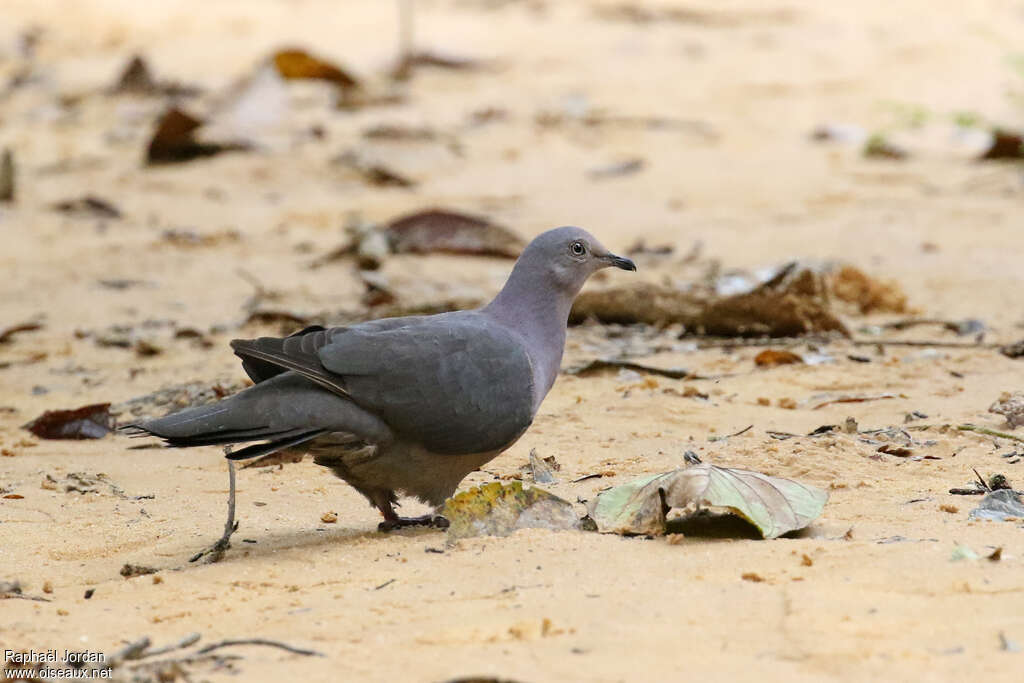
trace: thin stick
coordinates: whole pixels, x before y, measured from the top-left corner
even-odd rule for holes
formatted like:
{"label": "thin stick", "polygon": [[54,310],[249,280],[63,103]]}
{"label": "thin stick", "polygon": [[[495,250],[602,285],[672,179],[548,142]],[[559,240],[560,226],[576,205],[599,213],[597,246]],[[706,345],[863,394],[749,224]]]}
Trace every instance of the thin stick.
{"label": "thin stick", "polygon": [[202,655],[207,654],[219,648],[240,645],[258,645],[276,647],[295,654],[306,656],[317,656],[321,657],[326,656],[321,653],[316,651],[297,648],[281,642],[272,640],[257,638],[252,639],[248,639],[226,640],[206,646],[198,650],[195,654]]}
{"label": "thin stick", "polygon": [[1024,437],[1019,436],[982,427],[971,424],[957,425],[957,429],[961,431],[970,431],[1005,439],[1013,440],[1019,442],[1024,443]]}

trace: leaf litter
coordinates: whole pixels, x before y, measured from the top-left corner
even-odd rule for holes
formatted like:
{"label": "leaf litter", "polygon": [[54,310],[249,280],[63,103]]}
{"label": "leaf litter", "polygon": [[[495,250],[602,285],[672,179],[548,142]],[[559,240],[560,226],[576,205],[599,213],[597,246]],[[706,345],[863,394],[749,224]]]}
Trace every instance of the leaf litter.
{"label": "leaf litter", "polygon": [[671,509],[690,510],[710,509],[736,515],[749,522],[767,539],[805,528],[821,514],[828,497],[826,491],[788,479],[769,476],[758,472],[699,464],[669,472],[642,477],[600,493],[591,505],[590,513],[600,532],[639,535],[664,535],[669,521],[667,514]]}
{"label": "leaf litter", "polygon": [[76,409],[46,411],[40,416],[21,427],[42,439],[101,439],[112,431],[114,424],[109,408],[109,402],[84,406]]}

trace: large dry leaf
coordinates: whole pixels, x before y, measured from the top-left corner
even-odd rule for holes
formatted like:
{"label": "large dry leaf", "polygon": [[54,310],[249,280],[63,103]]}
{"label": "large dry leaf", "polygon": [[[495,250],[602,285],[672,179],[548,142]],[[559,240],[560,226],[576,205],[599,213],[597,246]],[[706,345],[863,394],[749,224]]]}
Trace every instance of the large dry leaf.
{"label": "large dry leaf", "polygon": [[506,536],[519,529],[530,528],[541,528],[558,530],[575,528],[579,521],[572,504],[539,488],[524,489],[521,482],[506,484],[494,482],[469,489],[446,501],[442,515],[449,520],[448,535],[449,541],[476,536]]}
{"label": "large dry leaf", "polygon": [[719,467],[704,464],[641,478],[600,493],[592,505],[590,513],[601,533],[659,535],[665,533],[667,512],[673,508],[713,508],[736,514],[754,525],[765,538],[775,538],[791,531],[804,528],[820,515],[828,498],[826,491],[791,480],[773,477],[752,471]]}
{"label": "large dry leaf", "polygon": [[386,232],[393,252],[429,253],[440,252],[517,258],[524,245],[522,238],[506,228],[481,217],[440,209],[430,209],[397,218],[389,223]]}
{"label": "large dry leaf", "polygon": [[42,439],[101,439],[113,429],[113,420],[109,411],[110,403],[102,403],[89,405],[76,409],[47,411],[22,427]]}

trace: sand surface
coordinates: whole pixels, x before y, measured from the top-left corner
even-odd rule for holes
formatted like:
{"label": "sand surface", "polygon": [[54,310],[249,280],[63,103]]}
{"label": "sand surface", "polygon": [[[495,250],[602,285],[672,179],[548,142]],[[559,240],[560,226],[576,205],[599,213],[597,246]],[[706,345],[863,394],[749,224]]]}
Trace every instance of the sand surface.
{"label": "sand surface", "polygon": [[[1024,117],[1024,6],[1019,2],[649,2],[650,22],[599,12],[614,2],[440,0],[417,3],[417,44],[435,52],[488,60],[478,71],[421,70],[404,86],[388,83],[397,38],[395,3],[381,1],[175,2],[5,0],[0,23],[0,84],[29,65],[18,43],[34,27],[41,29],[25,84],[0,92],[0,146],[13,149],[18,169],[17,202],[0,206],[0,327],[32,319],[44,325],[0,345],[0,489],[22,498],[0,498],[0,577],[50,601],[0,600],[0,648],[114,650],[146,634],[159,646],[198,631],[204,640],[269,637],[326,654],[309,658],[266,647],[234,647],[229,669],[195,663],[191,680],[439,681],[474,675],[519,681],[762,680],[1020,680],[1024,640],[1024,531],[1019,524],[968,521],[977,498],[949,495],[948,489],[997,472],[1024,487],[1024,463],[1009,464],[1015,442],[937,427],[967,423],[1006,429],[987,408],[1002,392],[1024,388],[1024,363],[984,348],[824,346],[833,362],[757,369],[755,347],[729,351],[679,346],[641,360],[722,379],[677,380],[616,374],[560,377],[527,435],[462,487],[517,475],[532,448],[562,464],[553,492],[573,502],[636,476],[680,467],[687,449],[711,462],[801,479],[831,491],[825,513],[803,536],[772,541],[690,536],[676,542],[575,532],[527,531],[447,545],[441,531],[376,532],[378,516],[354,490],[310,462],[239,472],[239,535],[218,564],[189,564],[188,557],[215,539],[222,528],[227,480],[219,450],[139,450],[124,436],[77,442],[39,440],[18,427],[45,410],[125,400],[185,381],[238,383],[244,376],[226,344],[233,337],[280,333],[277,325],[238,325],[253,289],[240,268],[278,295],[272,307],[310,316],[358,311],[364,287],[346,260],[311,269],[310,262],[341,245],[353,213],[374,222],[435,204],[486,215],[528,238],[560,223],[582,224],[619,252],[639,240],[676,247],[674,257],[639,259],[640,273],[609,272],[597,288],[630,278],[681,284],[703,271],[678,261],[699,241],[702,264],[716,259],[725,269],[774,266],[792,259],[844,261],[899,284],[920,316],[986,322],[985,342],[1009,343],[1024,336],[1024,183],[1020,164],[974,162],[978,142],[952,125],[958,114],[1018,128]],[[144,52],[157,76],[204,88],[188,109],[208,112],[219,94],[281,45],[299,45],[347,66],[376,92],[404,94],[402,103],[337,111],[327,85],[292,85],[289,108],[257,134],[260,150],[156,168],[140,165],[162,99],[103,95],[131,54]],[[490,295],[498,290],[511,262],[455,256],[395,256],[382,269],[401,303]],[[912,410],[927,415],[912,458],[877,454],[877,446],[851,434],[774,440],[767,430],[801,433],[854,416],[863,430],[901,425]],[[858,143],[813,143],[809,132],[824,123],[849,123],[885,135],[911,152],[904,161],[864,159]],[[416,180],[414,189],[372,187],[330,160],[354,148]],[[85,195],[101,196],[121,209],[120,220],[59,213],[51,204]],[[441,137],[419,142],[369,141],[361,131],[380,123],[431,127]],[[147,357],[95,341],[115,324],[163,349]],[[81,494],[43,483],[77,473],[104,474],[120,488]],[[599,356],[600,328],[572,330],[565,365]],[[813,409],[812,396],[823,392],[893,397]],[[890,336],[971,343],[934,325]],[[597,180],[589,172],[638,157],[640,172]],[[124,563],[154,566],[158,576],[120,577]],[[172,337],[184,325],[205,333],[212,346]],[[902,316],[846,317],[854,330]],[[191,231],[199,244],[166,239],[168,230]],[[961,543],[983,559],[951,561]],[[473,113],[491,109],[505,115],[474,124]],[[595,111],[620,123],[585,124]],[[669,119],[679,125],[645,125],[642,117]],[[121,290],[102,280],[135,281]],[[594,471],[608,476],[569,483]]]}

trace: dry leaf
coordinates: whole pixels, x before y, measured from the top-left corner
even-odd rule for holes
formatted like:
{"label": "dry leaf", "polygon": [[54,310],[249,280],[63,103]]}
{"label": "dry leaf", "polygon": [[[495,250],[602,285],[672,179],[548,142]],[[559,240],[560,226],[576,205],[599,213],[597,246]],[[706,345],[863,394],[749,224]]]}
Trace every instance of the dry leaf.
{"label": "dry leaf", "polygon": [[182,162],[227,151],[236,151],[249,149],[249,145],[239,142],[220,143],[198,141],[195,137],[195,132],[204,122],[175,107],[171,107],[161,117],[147,149],[146,162],[152,164]]}
{"label": "dry leaf", "polygon": [[301,49],[284,49],[276,52],[272,57],[273,62],[281,76],[286,79],[323,80],[332,83],[343,89],[359,87],[359,81],[349,73],[341,68],[327,61],[312,55]]}
{"label": "dry leaf", "polygon": [[506,228],[493,223],[486,218],[440,209],[430,209],[393,219],[386,228],[387,237],[393,251],[397,253],[429,253],[440,252],[517,258],[524,245],[523,239]]}
{"label": "dry leaf", "polygon": [[109,411],[110,403],[102,403],[89,405],[71,410],[46,411],[39,417],[22,427],[42,439],[99,439],[110,433],[113,427],[113,420]]}
{"label": "dry leaf", "polygon": [[524,489],[520,481],[506,484],[495,482],[472,488],[446,500],[442,514],[449,521],[448,534],[449,541],[481,535],[505,536],[524,528],[541,528],[558,530],[575,528],[579,521],[572,504],[539,488]]}
{"label": "dry leaf", "polygon": [[754,359],[755,363],[758,367],[775,367],[780,365],[795,364],[801,364],[805,362],[802,357],[795,353],[785,350],[766,349],[757,354]]}
{"label": "dry leaf", "polygon": [[828,498],[827,492],[792,480],[768,476],[757,472],[701,464],[657,475],[642,477],[600,493],[592,504],[590,514],[602,533],[660,535],[665,532],[667,511],[673,508],[712,508],[738,515],[755,526],[765,538],[775,538],[788,532],[804,528],[820,515]]}

